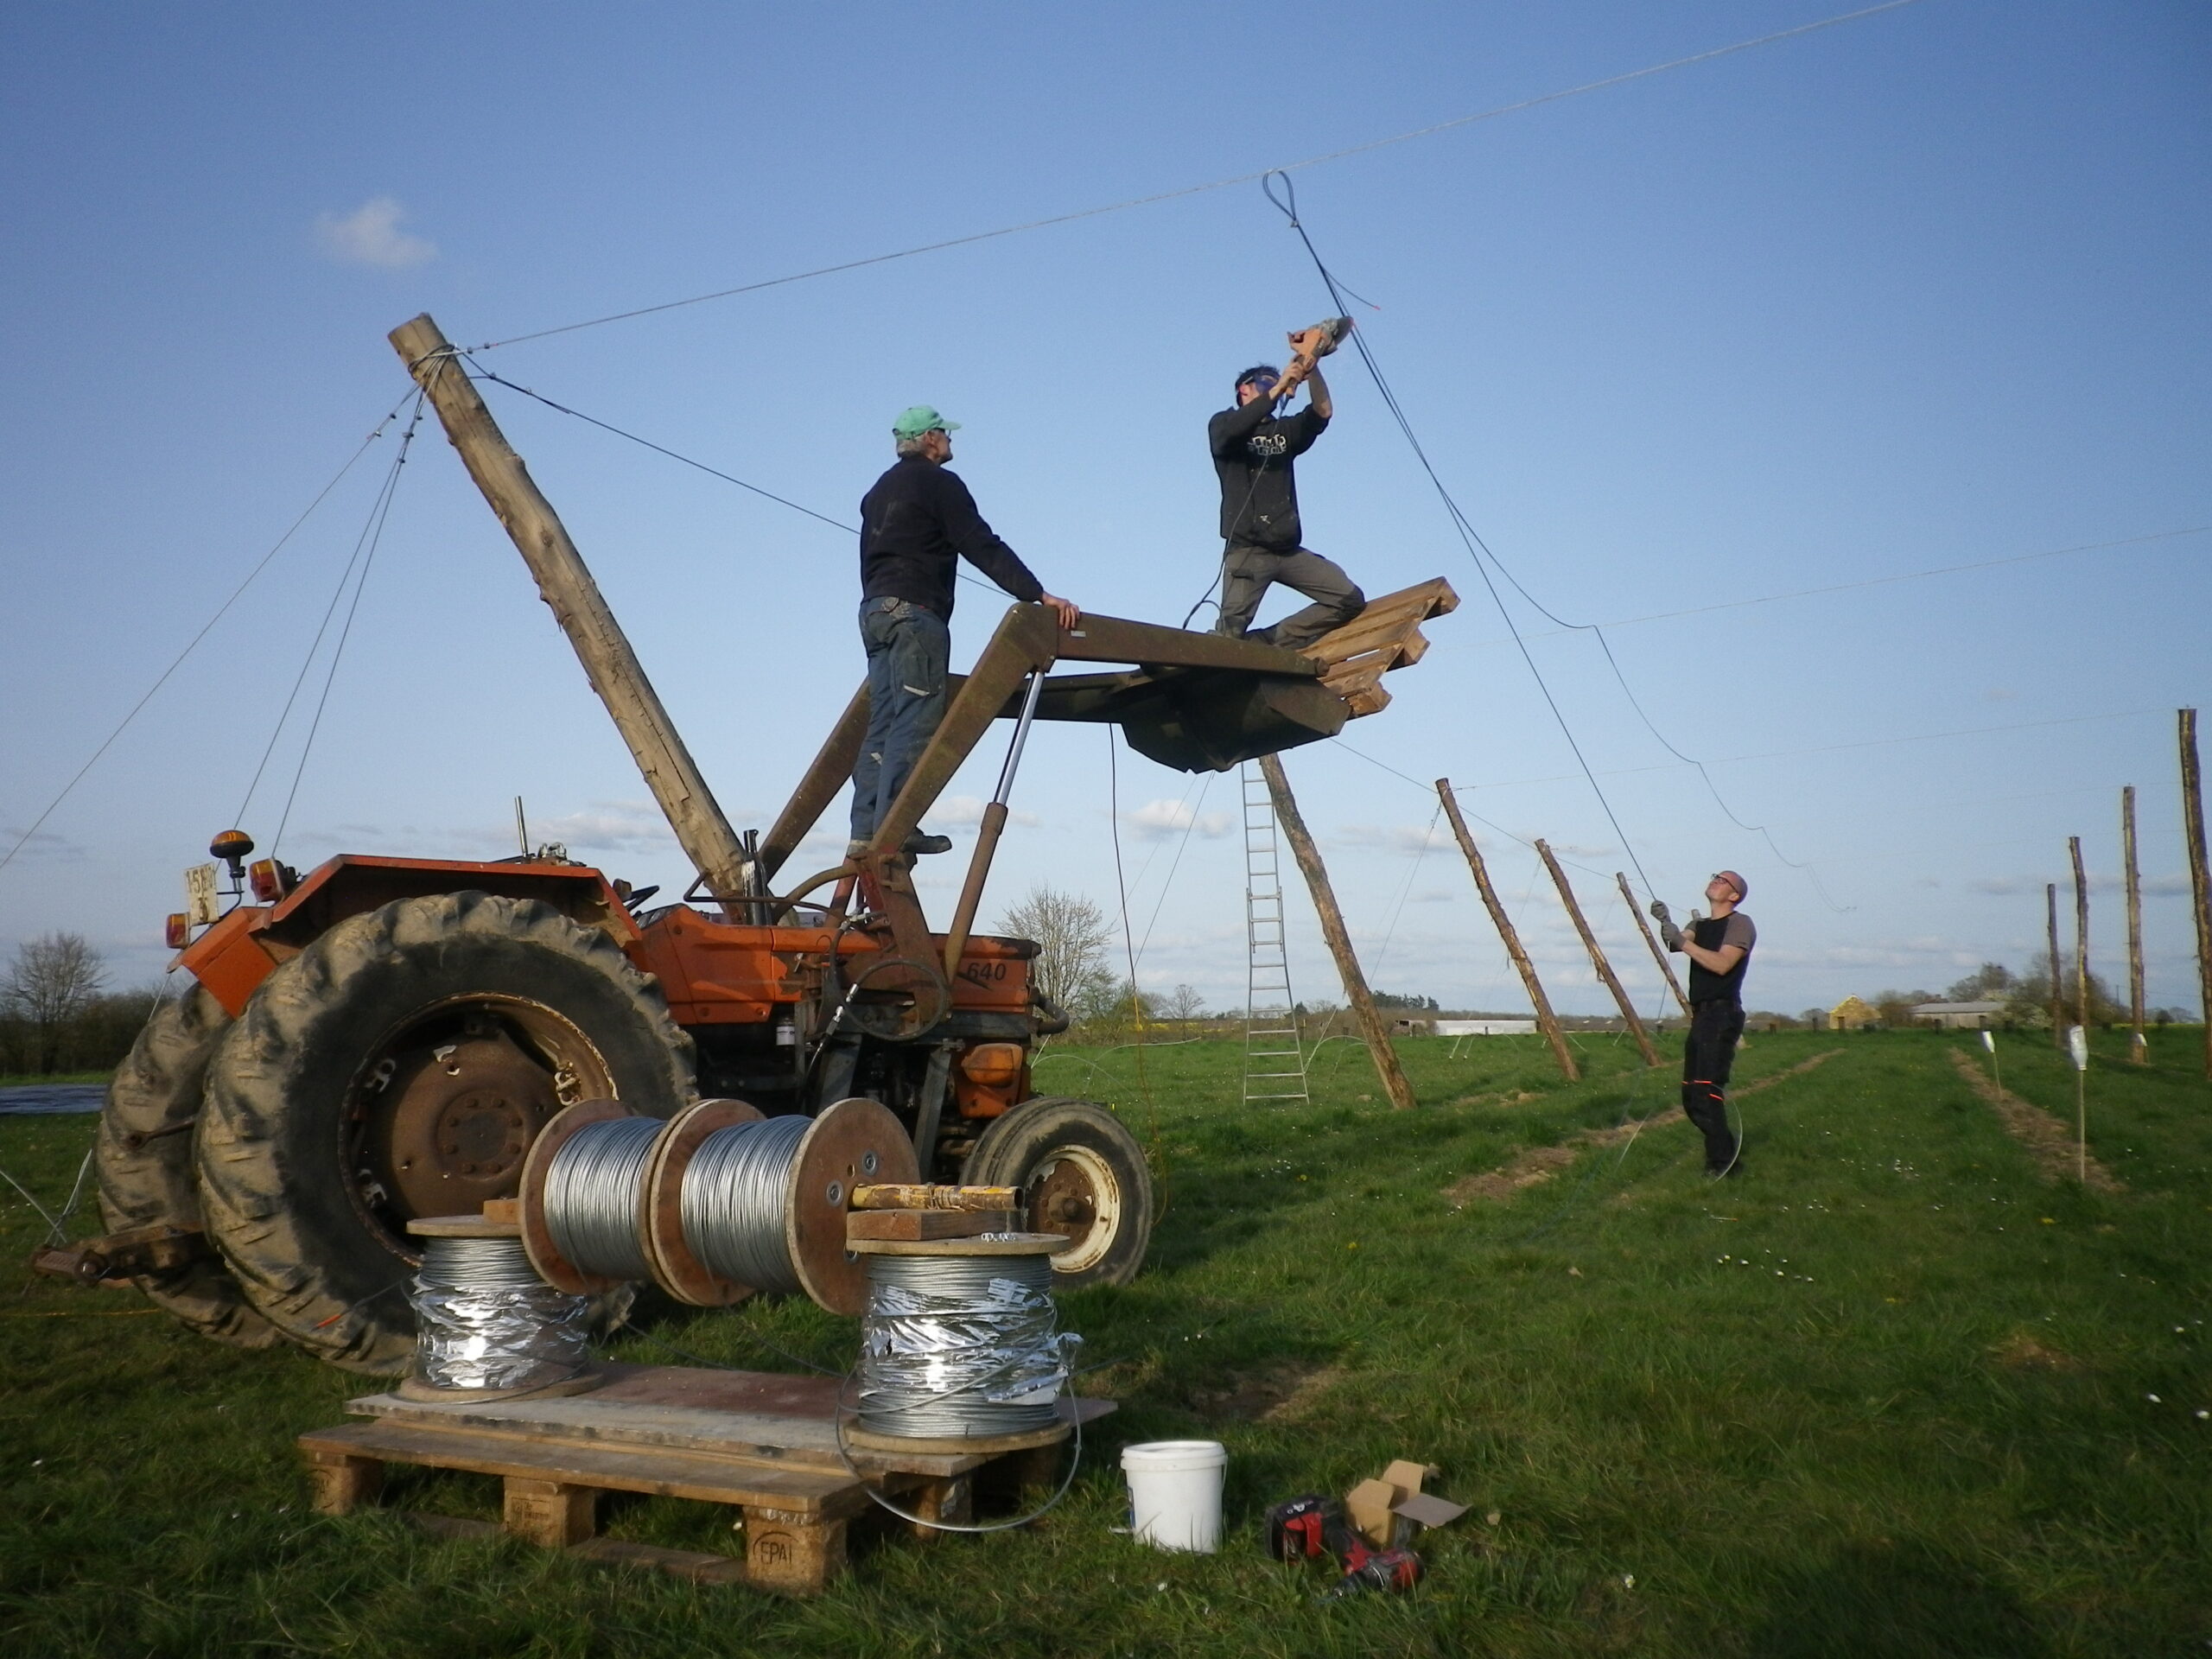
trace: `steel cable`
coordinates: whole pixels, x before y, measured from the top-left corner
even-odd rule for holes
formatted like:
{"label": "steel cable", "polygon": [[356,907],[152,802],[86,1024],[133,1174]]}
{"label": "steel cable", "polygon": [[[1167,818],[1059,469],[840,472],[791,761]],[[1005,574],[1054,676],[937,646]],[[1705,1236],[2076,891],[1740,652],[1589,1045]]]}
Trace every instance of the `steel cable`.
{"label": "steel cable", "polygon": [[423,1258],[409,1294],[418,1327],[415,1376],[434,1389],[509,1390],[543,1387],[580,1375],[588,1364],[588,1299],[564,1294],[540,1281],[518,1237],[435,1237],[425,1239]]}
{"label": "steel cable", "polygon": [[543,1207],[547,1230],[559,1255],[584,1274],[629,1281],[648,1281],[652,1274],[639,1234],[640,1187],[652,1145],[664,1126],[658,1119],[632,1117],[588,1125],[576,1132],[552,1159],[544,1180]]}
{"label": "steel cable", "polygon": [[690,1251],[715,1276],[766,1294],[795,1294],[803,1290],[785,1230],[785,1216],[798,1146],[812,1121],[802,1116],[782,1116],[724,1128],[706,1136],[684,1173],[680,1197],[681,1231]]}
{"label": "steel cable", "polygon": [[1052,1427],[1058,1421],[1056,1402],[1071,1373],[1071,1359],[1081,1337],[1057,1331],[1050,1257],[1039,1255],[881,1255],[869,1258],[869,1304],[864,1318],[858,1372],[858,1422],[871,1433],[918,1438],[964,1439],[1019,1433]]}

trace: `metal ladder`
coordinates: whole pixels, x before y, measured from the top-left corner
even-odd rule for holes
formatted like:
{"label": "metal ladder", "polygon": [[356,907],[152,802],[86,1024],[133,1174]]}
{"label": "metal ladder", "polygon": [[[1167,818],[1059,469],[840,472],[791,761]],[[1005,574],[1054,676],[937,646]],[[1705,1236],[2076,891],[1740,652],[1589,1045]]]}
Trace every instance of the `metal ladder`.
{"label": "metal ladder", "polygon": [[1306,1064],[1289,980],[1274,810],[1265,779],[1253,764],[1240,766],[1247,878],[1245,894],[1248,946],[1248,983],[1243,1094],[1245,1103],[1307,1101]]}

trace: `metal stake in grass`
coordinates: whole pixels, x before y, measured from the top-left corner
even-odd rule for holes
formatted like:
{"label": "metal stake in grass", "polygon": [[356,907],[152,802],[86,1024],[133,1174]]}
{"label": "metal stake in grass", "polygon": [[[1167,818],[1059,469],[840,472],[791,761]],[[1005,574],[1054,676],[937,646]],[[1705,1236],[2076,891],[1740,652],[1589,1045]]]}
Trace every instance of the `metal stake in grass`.
{"label": "metal stake in grass", "polygon": [[1993,1083],[2001,1096],[2002,1090],[2001,1067],[1998,1059],[1993,1032],[1985,1028],[1980,1033],[1982,1043],[1991,1057]]}

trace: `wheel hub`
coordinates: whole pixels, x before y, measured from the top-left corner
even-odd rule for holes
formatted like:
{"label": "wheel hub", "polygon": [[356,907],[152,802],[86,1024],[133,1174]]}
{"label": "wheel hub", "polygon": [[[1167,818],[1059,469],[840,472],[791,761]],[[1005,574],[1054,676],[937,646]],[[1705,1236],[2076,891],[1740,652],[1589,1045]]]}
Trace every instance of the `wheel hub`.
{"label": "wheel hub", "polygon": [[559,1107],[554,1077],[502,1034],[469,1036],[399,1058],[377,1115],[384,1119],[380,1161],[385,1186],[407,1216],[463,1213],[480,1210],[485,1200],[513,1193],[529,1144]]}
{"label": "wheel hub", "polygon": [[1108,1164],[1086,1147],[1065,1147],[1039,1170],[1030,1186],[1029,1224],[1037,1230],[1064,1235],[1069,1246],[1052,1257],[1056,1272],[1079,1272],[1091,1266],[1112,1244],[1121,1210],[1120,1186]]}

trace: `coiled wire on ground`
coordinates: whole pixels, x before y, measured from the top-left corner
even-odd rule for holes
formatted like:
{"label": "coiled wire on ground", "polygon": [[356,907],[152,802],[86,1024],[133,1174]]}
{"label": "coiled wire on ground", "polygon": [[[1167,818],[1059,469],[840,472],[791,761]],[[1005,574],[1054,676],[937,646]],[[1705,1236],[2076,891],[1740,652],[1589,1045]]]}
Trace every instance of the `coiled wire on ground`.
{"label": "coiled wire on ground", "polygon": [[450,1389],[510,1389],[544,1387],[582,1373],[588,1363],[588,1298],[565,1294],[540,1280],[517,1237],[439,1237],[425,1239],[423,1258],[409,1294],[417,1325],[416,1376],[429,1387]]}
{"label": "coiled wire on ground", "polygon": [[1057,1331],[1050,1257],[1041,1255],[874,1256],[869,1259],[870,1301],[863,1319],[857,1399],[859,1426],[871,1433],[918,1438],[973,1438],[1027,1433],[1056,1423],[1055,1403],[1070,1376],[1079,1335]]}
{"label": "coiled wire on ground", "polygon": [[585,1274],[632,1281],[647,1281],[652,1275],[639,1233],[640,1186],[654,1141],[664,1125],[652,1118],[624,1118],[584,1126],[556,1154],[545,1174],[543,1201],[546,1228],[556,1249],[566,1261]]}
{"label": "coiled wire on ground", "polygon": [[785,1224],[797,1147],[811,1124],[804,1116],[783,1116],[723,1128],[706,1136],[683,1173],[680,1198],[681,1229],[685,1243],[702,1264],[718,1277],[766,1294],[794,1294],[803,1288],[790,1252]]}

